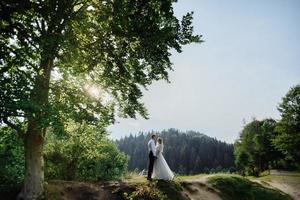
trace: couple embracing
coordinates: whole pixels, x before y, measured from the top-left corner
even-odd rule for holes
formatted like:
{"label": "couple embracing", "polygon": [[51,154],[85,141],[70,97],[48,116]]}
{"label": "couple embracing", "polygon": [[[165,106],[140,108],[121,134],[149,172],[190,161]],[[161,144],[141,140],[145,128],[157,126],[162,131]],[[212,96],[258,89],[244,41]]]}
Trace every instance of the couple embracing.
{"label": "couple embracing", "polygon": [[156,135],[152,133],[150,141],[148,143],[149,157],[149,161],[148,174],[147,179],[151,181],[153,178],[157,179],[168,180],[172,180],[174,176],[173,172],[170,169],[163,155],[162,156],[164,146],[162,138],[157,138],[157,141],[156,139]]}

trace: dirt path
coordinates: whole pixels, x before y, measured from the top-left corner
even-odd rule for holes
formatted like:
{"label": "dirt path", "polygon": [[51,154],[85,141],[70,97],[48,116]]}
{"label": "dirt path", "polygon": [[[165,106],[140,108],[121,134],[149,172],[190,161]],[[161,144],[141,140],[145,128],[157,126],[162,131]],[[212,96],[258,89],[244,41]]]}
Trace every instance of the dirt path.
{"label": "dirt path", "polygon": [[[292,172],[283,171],[275,170],[271,170],[270,175],[265,177],[250,179],[253,181],[260,183],[266,187],[278,189],[285,193],[289,195],[296,200],[300,200],[300,174],[296,174]],[[208,184],[207,179],[212,175],[205,175],[207,176],[193,177],[187,178],[186,183],[190,183],[190,187],[186,187],[185,193],[193,200],[200,200],[204,199],[209,200],[222,200],[218,195],[218,191],[212,187]]]}
{"label": "dirt path", "polygon": [[183,184],[185,189],[184,192],[191,200],[223,200],[218,196],[217,191],[205,183],[204,183],[201,181],[195,182],[197,181],[191,181],[189,182],[184,182]]}
{"label": "dirt path", "polygon": [[275,170],[271,170],[270,173],[270,175],[265,178],[258,179],[257,181],[266,186],[276,188],[289,195],[293,198],[293,199],[298,200],[300,199],[300,175],[292,172],[283,171]]}
{"label": "dirt path", "polygon": [[285,193],[290,195],[293,199],[298,200],[300,200],[300,185],[296,188],[291,186],[291,185],[285,183],[281,183],[276,181],[272,181],[268,182],[271,186],[280,190]]}
{"label": "dirt path", "polygon": [[208,183],[208,179],[211,175],[204,175],[199,176],[193,176],[185,178],[184,181],[181,181],[185,189],[184,192],[191,200],[222,200],[218,194],[219,191],[218,191],[214,188]]}

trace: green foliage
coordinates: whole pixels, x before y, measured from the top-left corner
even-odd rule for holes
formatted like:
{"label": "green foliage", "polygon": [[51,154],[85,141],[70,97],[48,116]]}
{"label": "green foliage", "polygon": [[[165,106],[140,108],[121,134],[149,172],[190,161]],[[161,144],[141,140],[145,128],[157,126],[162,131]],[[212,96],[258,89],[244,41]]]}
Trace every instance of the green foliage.
{"label": "green foliage", "polygon": [[235,146],[235,163],[238,168],[242,173],[244,176],[245,172],[247,172],[249,171],[248,167],[248,163],[250,159],[249,157],[250,157],[248,153],[240,146],[242,144],[240,143],[236,143]]}
{"label": "green foliage", "polygon": [[278,109],[281,114],[281,120],[277,123],[276,130],[279,134],[273,139],[273,143],[277,149],[281,151],[285,158],[285,161],[290,163],[293,167],[297,166],[300,167],[300,149],[299,151],[300,143],[300,85],[295,85],[297,86],[291,88],[288,92],[285,97],[282,98],[282,102],[279,105]]}
{"label": "green foliage", "polygon": [[54,129],[50,129],[46,142],[45,149],[46,167],[45,174],[48,179],[80,180],[116,179],[120,179],[123,175],[126,169],[127,163],[127,157],[117,149],[116,145],[110,141],[106,139],[106,133],[104,129],[98,126],[89,126],[85,123],[79,124],[69,122],[65,129],[65,135],[60,135],[58,136],[53,133]]}
{"label": "green foliage", "polygon": [[[63,121],[64,115],[79,122],[84,120],[90,123],[114,123],[115,108],[119,110],[122,116],[136,117],[137,113],[147,118],[146,109],[140,100],[142,96],[142,90],[156,80],[168,80],[168,72],[172,69],[170,59],[172,48],[181,53],[183,45],[201,41],[201,36],[193,34],[192,13],[188,13],[179,20],[174,15],[173,6],[174,0],[157,1],[122,0],[110,1],[79,1],[75,0],[65,1],[17,1],[3,0],[0,6],[0,46],[1,52],[0,69],[0,121],[12,126],[12,117],[18,116],[27,120],[33,117],[41,126],[46,127],[57,121]],[[92,98],[88,95],[84,85],[93,85],[101,90],[101,96]],[[102,100],[104,92],[110,95],[109,103]]]}
{"label": "green foliage", "polygon": [[264,200],[270,200],[268,199],[277,200],[291,200],[291,197],[283,193],[278,190],[276,190],[264,187],[258,183],[252,182],[248,179],[237,176],[219,176],[217,175],[210,178],[209,179],[209,183],[211,183],[216,189],[220,190],[220,194],[223,200],[247,200],[251,199]]}
{"label": "green foliage", "polygon": [[157,186],[167,197],[167,199],[178,200],[188,200],[188,198],[182,193],[183,189],[183,187],[180,182],[176,181],[178,180],[166,181],[162,180],[158,180],[156,188]]}
{"label": "green foliage", "polygon": [[300,84],[290,89],[290,90],[279,105],[278,109],[281,113],[281,119],[278,123],[271,119],[266,119],[261,121],[255,120],[245,125],[245,126],[240,135],[239,140],[234,144],[235,163],[241,172],[242,174],[255,175],[259,175],[260,172],[271,168],[280,168],[289,169],[297,167],[300,167],[300,153],[299,149],[300,143]]}
{"label": "green foliage", "polygon": [[125,199],[130,200],[170,200],[168,199],[177,200],[187,200],[187,197],[182,194],[182,192],[183,188],[179,182],[175,181],[170,181],[156,180],[156,181],[144,183],[141,183],[135,186],[134,187],[134,191],[129,194],[128,193],[124,193]]}
{"label": "green foliage", "polygon": [[139,175],[139,171],[140,170],[136,169],[132,171],[126,171],[126,172],[123,178],[127,180],[132,179],[134,177],[138,177]]}
{"label": "green foliage", "polygon": [[[35,168],[42,168],[42,156],[38,153],[42,151],[44,134],[49,126],[62,126],[71,119],[78,123],[86,122],[93,125],[101,123],[102,127],[114,123],[115,113],[128,117],[134,117],[138,114],[146,118],[147,114],[146,108],[141,101],[143,88],[147,88],[154,80],[168,80],[168,73],[172,68],[170,58],[172,48],[181,53],[183,45],[195,42],[201,42],[201,36],[193,35],[192,13],[188,13],[179,20],[174,16],[173,7],[174,0],[155,1],[125,0],[91,1],[66,0],[60,1],[20,1],[2,0],[0,7],[0,124],[4,123],[17,131],[20,137],[26,137],[26,169]],[[33,181],[43,181],[43,169],[35,173],[26,173],[24,194],[26,198],[35,198],[43,192],[42,183],[36,184],[29,184]],[[109,153],[104,152],[76,157],[81,159],[85,158],[89,160],[95,159],[99,161],[101,156]],[[89,174],[90,168],[98,169],[97,164],[89,163],[90,167],[82,167],[81,173]],[[90,95],[92,87],[96,88],[98,95]],[[103,142],[105,149],[109,149],[110,144]],[[69,159],[67,154],[63,154],[63,159]],[[62,151],[71,152],[66,146]],[[37,158],[41,162],[29,162]],[[20,122],[24,122],[25,126],[19,126]],[[39,142],[33,138],[43,138]],[[57,151],[54,156],[62,156]],[[122,156],[116,160],[124,160]],[[116,172],[111,172],[113,177]],[[116,152],[113,147],[111,151]],[[81,166],[80,162],[76,168]]]}
{"label": "green foliage", "polygon": [[135,187],[135,189],[131,194],[125,193],[124,194],[125,199],[130,200],[167,200],[167,196],[162,193],[156,186],[156,183],[142,183]]}
{"label": "green foliage", "polygon": [[277,134],[275,131],[276,121],[272,119],[267,119],[260,121],[254,119],[253,121],[245,125],[240,135],[240,139],[235,142],[234,147],[235,163],[239,170],[242,174],[253,175],[258,176],[260,172],[270,168],[279,168],[279,161],[281,158],[281,154],[276,150],[272,144],[272,140]]}
{"label": "green foliage", "polygon": [[9,193],[12,190],[18,190],[23,182],[24,178],[24,167],[25,169],[24,160],[24,153],[23,142],[18,136],[15,131],[7,127],[0,127],[0,181],[0,192],[2,195],[4,191]]}

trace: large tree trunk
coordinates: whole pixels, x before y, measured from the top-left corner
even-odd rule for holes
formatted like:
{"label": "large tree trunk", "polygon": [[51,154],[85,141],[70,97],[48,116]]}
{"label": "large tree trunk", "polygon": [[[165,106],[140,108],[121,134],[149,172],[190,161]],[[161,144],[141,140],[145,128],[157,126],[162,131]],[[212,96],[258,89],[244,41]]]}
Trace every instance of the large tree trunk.
{"label": "large tree trunk", "polygon": [[40,108],[32,114],[28,121],[28,125],[27,130],[25,137],[25,180],[23,188],[21,192],[18,197],[18,199],[31,200],[35,200],[41,198],[43,194],[44,190],[44,169],[43,150],[44,138],[46,130],[47,124],[47,119],[44,119],[48,104],[49,87],[51,70],[53,66],[53,59],[48,58],[41,62],[41,68],[40,75],[37,76],[34,88],[31,94],[31,102]]}
{"label": "large tree trunk", "polygon": [[44,138],[42,129],[38,128],[36,122],[29,122],[28,129],[25,140],[25,164],[26,162],[25,171],[25,181],[23,189],[19,196],[19,199],[29,200],[37,199],[41,197],[43,193],[44,189],[43,185],[44,183],[44,169],[43,150],[43,146]]}

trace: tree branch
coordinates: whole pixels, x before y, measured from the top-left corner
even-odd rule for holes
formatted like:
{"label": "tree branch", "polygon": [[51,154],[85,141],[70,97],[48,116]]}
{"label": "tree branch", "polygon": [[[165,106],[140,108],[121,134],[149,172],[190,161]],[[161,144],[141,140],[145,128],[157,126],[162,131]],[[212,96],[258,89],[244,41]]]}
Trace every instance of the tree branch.
{"label": "tree branch", "polygon": [[34,20],[36,24],[38,29],[42,35],[42,29],[40,25],[38,20],[36,19]]}
{"label": "tree branch", "polygon": [[8,120],[7,118],[3,118],[3,122],[13,129],[17,131],[17,133],[22,140],[26,139],[25,138],[25,132],[18,126],[9,121]]}

